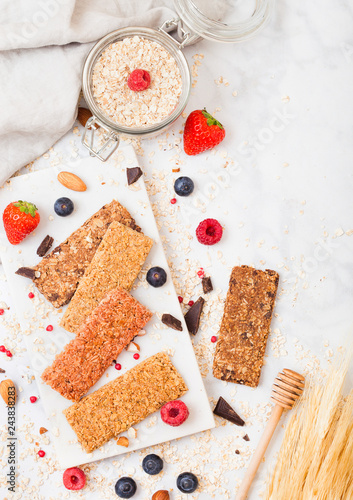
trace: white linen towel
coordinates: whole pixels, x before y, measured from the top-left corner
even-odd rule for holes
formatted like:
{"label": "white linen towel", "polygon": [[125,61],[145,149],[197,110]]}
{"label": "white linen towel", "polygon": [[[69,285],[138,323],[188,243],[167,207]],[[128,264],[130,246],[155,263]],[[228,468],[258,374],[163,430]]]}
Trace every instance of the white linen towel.
{"label": "white linen towel", "polygon": [[54,143],[72,127],[76,117],[78,100],[81,87],[81,74],[84,60],[94,42],[115,29],[126,26],[144,26],[157,27],[167,19],[175,17],[172,0],[2,0],[0,14],[0,186],[17,170],[48,150]]}

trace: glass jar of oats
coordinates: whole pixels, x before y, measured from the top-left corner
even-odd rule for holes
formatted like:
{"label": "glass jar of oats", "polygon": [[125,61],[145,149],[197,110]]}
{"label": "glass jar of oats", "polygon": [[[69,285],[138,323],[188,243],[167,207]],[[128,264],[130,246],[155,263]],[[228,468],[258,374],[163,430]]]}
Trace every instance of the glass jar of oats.
{"label": "glass jar of oats", "polygon": [[[176,17],[165,22],[160,28],[130,27],[119,29],[102,38],[93,48],[88,55],[84,65],[82,86],[85,100],[93,115],[87,122],[82,139],[83,145],[95,156],[105,162],[118,147],[120,136],[135,138],[145,138],[157,135],[167,129],[180,115],[186,106],[190,94],[191,82],[189,66],[182,51],[185,46],[196,42],[202,38],[232,43],[248,39],[256,34],[267,22],[270,16],[275,0],[238,0],[234,3],[229,0],[174,0]],[[143,91],[132,90],[128,84],[129,75],[136,69],[147,71],[150,78],[150,85]],[[103,129],[103,134],[96,135],[97,128]]]}

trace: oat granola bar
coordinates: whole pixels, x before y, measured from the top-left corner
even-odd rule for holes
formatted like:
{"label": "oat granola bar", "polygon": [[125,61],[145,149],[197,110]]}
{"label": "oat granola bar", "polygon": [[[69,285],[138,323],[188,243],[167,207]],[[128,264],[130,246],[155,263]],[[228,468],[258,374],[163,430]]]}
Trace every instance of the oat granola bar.
{"label": "oat granola bar", "polygon": [[272,270],[257,270],[247,266],[233,267],[230,279],[228,291],[213,364],[213,375],[217,378],[254,387],[258,386],[267,341],[279,278],[278,273]]}
{"label": "oat granola bar", "polygon": [[104,206],[87,220],[82,226],[75,231],[62,243],[55,248],[41,260],[34,270],[39,277],[34,277],[33,282],[41,293],[52,303],[54,307],[58,308],[68,303],[75,292],[79,282],[91,261],[109,226],[112,221],[117,221],[138,231],[140,231],[134,220],[126,209],[117,201],[113,200],[112,202]]}
{"label": "oat granola bar", "polygon": [[71,332],[76,332],[81,324],[99,303],[107,291],[120,287],[130,290],[153,244],[150,238],[118,222],[112,222],[85,273],[60,323],[62,327]]}
{"label": "oat granola bar", "polygon": [[42,379],[55,390],[59,392],[63,397],[73,401],[79,401],[99,379],[120,353],[133,339],[152,317],[152,313],[135,299],[126,291],[121,288],[117,288],[108,292],[86,321],[81,325],[77,333],[77,337],[69,342],[61,353],[57,355],[52,365],[43,372]]}
{"label": "oat granola bar", "polygon": [[188,389],[183,379],[165,353],[159,353],[144,361],[113,381],[105,385],[93,393],[87,396],[64,411],[65,416],[76,434],[79,441],[86,452],[90,453],[104,444],[112,438],[117,436],[159,409],[166,403],[182,396]]}

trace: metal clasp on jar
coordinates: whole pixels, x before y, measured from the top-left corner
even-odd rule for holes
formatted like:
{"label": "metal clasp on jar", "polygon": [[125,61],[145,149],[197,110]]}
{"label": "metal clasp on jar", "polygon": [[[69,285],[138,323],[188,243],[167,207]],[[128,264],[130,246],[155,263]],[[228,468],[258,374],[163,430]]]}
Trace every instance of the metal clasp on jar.
{"label": "metal clasp on jar", "polygon": [[187,29],[186,29],[181,19],[179,18],[174,18],[164,22],[158,29],[160,31],[170,36],[169,33],[176,30],[178,40],[176,40],[172,37],[171,37],[178,45],[179,49],[182,49],[184,47],[196,43],[203,38]]}
{"label": "metal clasp on jar", "polygon": [[[109,159],[111,155],[115,152],[119,145],[120,140],[118,136],[112,131],[107,128],[96,118],[93,116],[88,119],[85,128],[82,138],[82,142],[83,146],[89,150],[91,156],[95,156],[104,162]],[[102,128],[104,130],[103,139],[103,144],[98,144],[99,139],[96,134],[98,128]]]}

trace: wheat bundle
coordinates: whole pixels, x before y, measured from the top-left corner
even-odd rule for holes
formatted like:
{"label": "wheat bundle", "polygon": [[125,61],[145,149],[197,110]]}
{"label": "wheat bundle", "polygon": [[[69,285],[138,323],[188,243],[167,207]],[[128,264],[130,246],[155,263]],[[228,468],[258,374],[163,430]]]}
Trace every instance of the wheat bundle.
{"label": "wheat bundle", "polygon": [[347,356],[340,362],[340,368],[332,368],[325,382],[320,384],[311,379],[299,403],[294,409],[288,424],[275,468],[268,485],[264,500],[353,500],[353,389],[346,398],[343,394],[343,387],[351,357]]}

